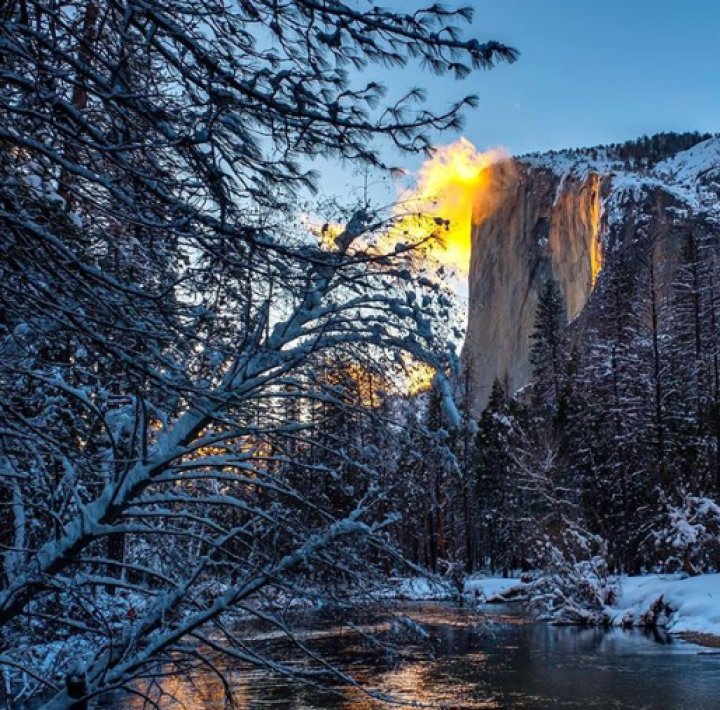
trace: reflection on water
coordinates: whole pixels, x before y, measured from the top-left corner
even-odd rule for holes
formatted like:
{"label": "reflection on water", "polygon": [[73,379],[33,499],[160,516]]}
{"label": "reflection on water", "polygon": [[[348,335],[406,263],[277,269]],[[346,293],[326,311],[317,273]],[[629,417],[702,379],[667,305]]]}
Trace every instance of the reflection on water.
{"label": "reflection on water", "polygon": [[[484,615],[442,604],[424,604],[406,607],[406,614],[429,629],[434,639],[433,654],[419,650],[398,664],[366,642],[362,634],[327,625],[306,635],[309,644],[369,688],[408,703],[420,703],[428,707],[467,708],[636,708],[660,709],[685,708],[696,710],[720,707],[720,656],[704,653],[699,647],[640,631],[590,629],[529,623],[508,609],[488,608]],[[272,709],[350,708],[361,710],[390,707],[354,688],[320,689],[257,669],[234,667],[228,672],[238,709]],[[201,674],[193,679],[175,678],[162,680],[167,694],[161,701],[162,708],[212,709],[225,707],[222,683],[210,674]],[[292,651],[285,640],[275,637],[263,639],[293,661]],[[141,699],[108,704],[112,709],[144,707]]]}

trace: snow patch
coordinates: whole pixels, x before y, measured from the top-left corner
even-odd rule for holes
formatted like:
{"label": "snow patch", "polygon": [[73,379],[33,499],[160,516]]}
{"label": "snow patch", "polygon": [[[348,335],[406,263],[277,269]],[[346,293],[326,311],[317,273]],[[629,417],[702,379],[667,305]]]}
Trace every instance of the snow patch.
{"label": "snow patch", "polygon": [[523,586],[522,580],[515,578],[497,578],[491,577],[487,578],[475,577],[470,577],[465,581],[464,588],[464,594],[475,598],[481,602],[485,602],[502,601],[502,598],[509,592]]}
{"label": "snow patch", "polygon": [[422,577],[409,577],[405,578],[390,578],[388,587],[382,595],[383,597],[415,601],[430,600],[447,600],[457,597],[456,593],[448,582]]}
{"label": "snow patch", "polygon": [[[605,610],[613,625],[639,625],[652,613],[667,613],[667,619],[662,619],[668,632],[673,634],[688,633],[699,633],[720,636],[720,574],[709,574],[686,578],[679,575],[656,575],[637,577],[623,577],[620,581],[621,594],[616,604]],[[662,604],[663,612],[658,609]]]}

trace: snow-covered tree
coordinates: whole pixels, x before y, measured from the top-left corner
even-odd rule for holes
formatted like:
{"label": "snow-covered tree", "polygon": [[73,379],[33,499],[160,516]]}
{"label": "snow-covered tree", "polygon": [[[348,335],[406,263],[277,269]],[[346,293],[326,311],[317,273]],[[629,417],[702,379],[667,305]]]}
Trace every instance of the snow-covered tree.
{"label": "snow-covered tree", "polygon": [[679,503],[675,504],[666,498],[660,501],[658,520],[647,533],[647,538],[642,542],[650,549],[648,554],[660,560],[663,571],[672,572],[682,571],[687,574],[693,575],[705,572],[717,572],[720,567],[720,506],[710,498],[681,493]]}
{"label": "snow-covered tree", "polygon": [[[0,240],[0,490],[3,567],[0,591],[0,662],[46,689],[49,707],[67,707],[111,689],[137,690],[131,682],[163,664],[211,663],[200,647],[256,663],[271,662],[248,651],[222,615],[231,610],[261,615],[263,595],[285,591],[303,595],[324,576],[316,570],[343,568],[349,579],[367,571],[372,547],[387,547],[383,531],[395,518],[385,508],[375,469],[379,456],[327,443],[324,462],[301,455],[314,446],[312,409],[331,400],[340,417],[358,405],[329,390],[323,375],[328,361],[382,362],[387,377],[401,376],[408,358],[435,366],[442,407],[454,416],[446,378],[453,359],[436,324],[447,320],[448,301],[439,287],[409,268],[410,243],[384,254],[374,245],[385,221],[362,204],[331,245],[318,246],[294,226],[292,211],[299,189],[316,183],[307,161],[324,157],[384,168],[376,140],[386,138],[401,151],[426,151],[433,131],[457,127],[469,96],[439,114],[422,107],[420,90],[387,100],[378,81],[358,82],[346,70],[421,62],[437,72],[460,76],[516,55],[504,45],[464,39],[455,25],[470,14],[435,6],[409,14],[337,1],[160,3],[119,0],[69,0],[50,4],[28,0],[6,4],[0,15]],[[356,481],[352,505],[326,505],[297,487],[287,474],[289,466],[308,467],[320,478],[351,467]],[[41,641],[62,645],[66,682],[37,662],[31,647]],[[363,404],[363,418],[378,415],[374,407]],[[282,619],[268,614],[265,620],[286,629]]]}
{"label": "snow-covered tree", "polygon": [[560,289],[556,281],[548,279],[545,283],[540,294],[535,319],[533,332],[531,336],[530,361],[533,366],[533,379],[538,399],[558,414],[562,403],[568,357],[569,353],[565,327],[566,323],[565,307]]}
{"label": "snow-covered tree", "polygon": [[520,535],[523,500],[512,459],[512,450],[516,443],[514,439],[516,423],[507,400],[507,396],[500,382],[496,380],[493,384],[490,400],[479,420],[475,443],[476,455],[476,469],[475,474],[477,509],[480,535],[479,543],[482,565],[493,571],[502,569],[505,573],[518,566],[522,553]]}

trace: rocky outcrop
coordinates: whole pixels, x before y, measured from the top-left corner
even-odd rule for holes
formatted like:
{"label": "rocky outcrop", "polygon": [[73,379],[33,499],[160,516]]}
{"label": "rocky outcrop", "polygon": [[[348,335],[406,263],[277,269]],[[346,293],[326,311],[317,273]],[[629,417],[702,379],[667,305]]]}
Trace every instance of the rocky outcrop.
{"label": "rocky outcrop", "polygon": [[[714,138],[649,168],[641,162],[635,168],[604,154],[576,152],[534,156],[518,160],[509,160],[491,167],[491,194],[479,194],[475,214],[470,265],[468,322],[463,356],[472,378],[474,407],[477,414],[487,403],[495,377],[504,382],[508,391],[515,392],[530,383],[529,347],[539,295],[544,284],[550,277],[557,281],[565,298],[567,321],[575,320],[583,312],[601,273],[603,259],[612,258],[613,249],[633,241],[637,221],[654,221],[659,229],[669,230],[678,216],[700,211],[717,211],[720,177],[720,139]],[[493,205],[491,213],[483,214],[484,203]],[[677,249],[663,246],[666,256]]]}
{"label": "rocky outcrop", "polygon": [[530,340],[540,289],[549,278],[555,278],[560,284],[565,298],[568,321],[583,310],[593,286],[602,256],[599,237],[601,176],[592,173],[582,178],[568,178],[560,185],[560,179],[550,171],[519,165],[514,169],[504,165],[494,167],[502,196],[493,214],[473,228],[469,288],[469,316],[464,355],[473,373],[474,396],[478,406],[484,406],[496,377],[506,382],[512,392],[530,382],[529,352]]}

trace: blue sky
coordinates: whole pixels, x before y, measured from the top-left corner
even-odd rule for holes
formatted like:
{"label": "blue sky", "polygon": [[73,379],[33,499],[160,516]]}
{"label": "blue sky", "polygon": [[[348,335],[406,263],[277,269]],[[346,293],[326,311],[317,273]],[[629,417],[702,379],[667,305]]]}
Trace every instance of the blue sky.
{"label": "blue sky", "polygon": [[720,130],[720,2],[712,0],[475,0],[474,34],[492,37],[516,46],[522,53],[518,63],[470,78],[466,83],[481,96],[482,104],[467,123],[467,135],[477,143],[502,143],[515,152],[612,142],[662,130]]}
{"label": "blue sky", "polygon": [[[440,109],[462,94],[475,93],[480,97],[480,106],[467,114],[464,134],[479,148],[500,145],[515,153],[609,143],[665,130],[720,131],[720,0],[465,0],[476,9],[470,33],[480,39],[496,39],[516,47],[522,54],[517,63],[470,75],[465,81],[434,77],[414,67],[384,77],[391,95],[412,84],[427,89],[430,104]],[[342,192],[360,180],[331,167],[321,181],[325,192]],[[421,161],[387,152],[387,161],[415,169]],[[388,0],[384,3],[405,11],[423,4],[414,0]],[[442,143],[452,142],[452,135],[437,138]]]}

